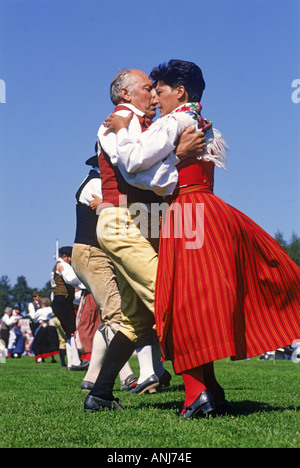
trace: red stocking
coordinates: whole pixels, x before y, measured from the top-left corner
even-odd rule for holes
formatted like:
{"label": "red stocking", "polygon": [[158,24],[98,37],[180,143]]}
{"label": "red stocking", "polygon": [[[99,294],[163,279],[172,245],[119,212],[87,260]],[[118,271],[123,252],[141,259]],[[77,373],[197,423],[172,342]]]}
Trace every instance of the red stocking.
{"label": "red stocking", "polygon": [[184,381],[186,397],[185,399],[184,406],[188,406],[192,404],[195,400],[206,388],[204,382],[203,369],[203,365],[198,367],[187,371],[185,371],[182,375]]}

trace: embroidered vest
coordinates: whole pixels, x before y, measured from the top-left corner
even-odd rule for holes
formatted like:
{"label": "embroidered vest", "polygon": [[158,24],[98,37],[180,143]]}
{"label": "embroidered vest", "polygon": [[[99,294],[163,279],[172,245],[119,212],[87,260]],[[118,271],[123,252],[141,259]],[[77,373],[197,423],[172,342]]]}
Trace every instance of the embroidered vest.
{"label": "embroidered vest", "polygon": [[[102,190],[103,200],[102,204],[103,208],[106,204],[117,206],[121,204],[127,205],[127,203],[140,202],[147,204],[154,203],[161,203],[162,199],[150,190],[143,190],[135,187],[127,183],[121,174],[117,166],[114,166],[111,162],[110,158],[101,148],[101,152],[98,158],[102,184]],[[151,122],[143,117],[135,114],[139,120],[142,132],[146,130]],[[120,110],[128,110],[127,106],[118,105],[113,111],[116,112]]]}
{"label": "embroidered vest", "polygon": [[51,286],[53,291],[54,296],[64,296],[68,297],[73,301],[75,294],[75,290],[72,286],[67,284],[63,279],[56,271],[56,264],[52,271],[52,276],[55,284]]}

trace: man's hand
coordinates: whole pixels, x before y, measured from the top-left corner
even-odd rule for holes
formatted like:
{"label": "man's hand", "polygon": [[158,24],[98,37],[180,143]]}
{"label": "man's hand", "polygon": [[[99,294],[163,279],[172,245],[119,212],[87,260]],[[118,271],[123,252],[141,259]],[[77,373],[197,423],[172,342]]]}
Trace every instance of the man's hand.
{"label": "man's hand", "polygon": [[102,199],[98,196],[96,194],[92,194],[93,199],[89,202],[89,206],[94,210],[96,210],[98,206],[102,201]]}
{"label": "man's hand", "polygon": [[105,120],[104,125],[107,129],[104,134],[105,136],[111,132],[113,132],[117,134],[118,132],[121,128],[127,128],[133,116],[133,112],[129,112],[128,116],[124,117],[117,115],[113,113]]}
{"label": "man's hand", "polygon": [[195,131],[195,127],[190,126],[182,133],[175,151],[175,153],[181,160],[201,155],[204,151],[206,146],[206,141],[204,132],[200,131]]}

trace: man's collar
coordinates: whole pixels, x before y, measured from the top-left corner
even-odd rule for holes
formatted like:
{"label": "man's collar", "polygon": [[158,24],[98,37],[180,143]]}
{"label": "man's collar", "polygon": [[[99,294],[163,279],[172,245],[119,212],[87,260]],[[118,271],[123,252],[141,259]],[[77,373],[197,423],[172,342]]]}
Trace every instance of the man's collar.
{"label": "man's collar", "polygon": [[127,107],[136,114],[140,116],[144,116],[144,112],[143,112],[137,108],[133,105],[129,103],[121,103],[117,105],[121,105]]}

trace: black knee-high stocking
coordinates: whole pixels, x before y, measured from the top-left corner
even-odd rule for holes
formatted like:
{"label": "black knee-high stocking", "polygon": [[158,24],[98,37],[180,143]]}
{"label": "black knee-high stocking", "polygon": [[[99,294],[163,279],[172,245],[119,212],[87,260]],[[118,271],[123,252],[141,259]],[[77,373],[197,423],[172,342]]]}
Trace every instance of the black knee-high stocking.
{"label": "black knee-high stocking", "polygon": [[118,374],[130,357],[135,349],[135,345],[121,332],[117,332],[113,338],[109,346],[99,374],[91,392],[90,395],[96,396],[108,400],[113,400],[113,395],[112,393],[114,384]]}

